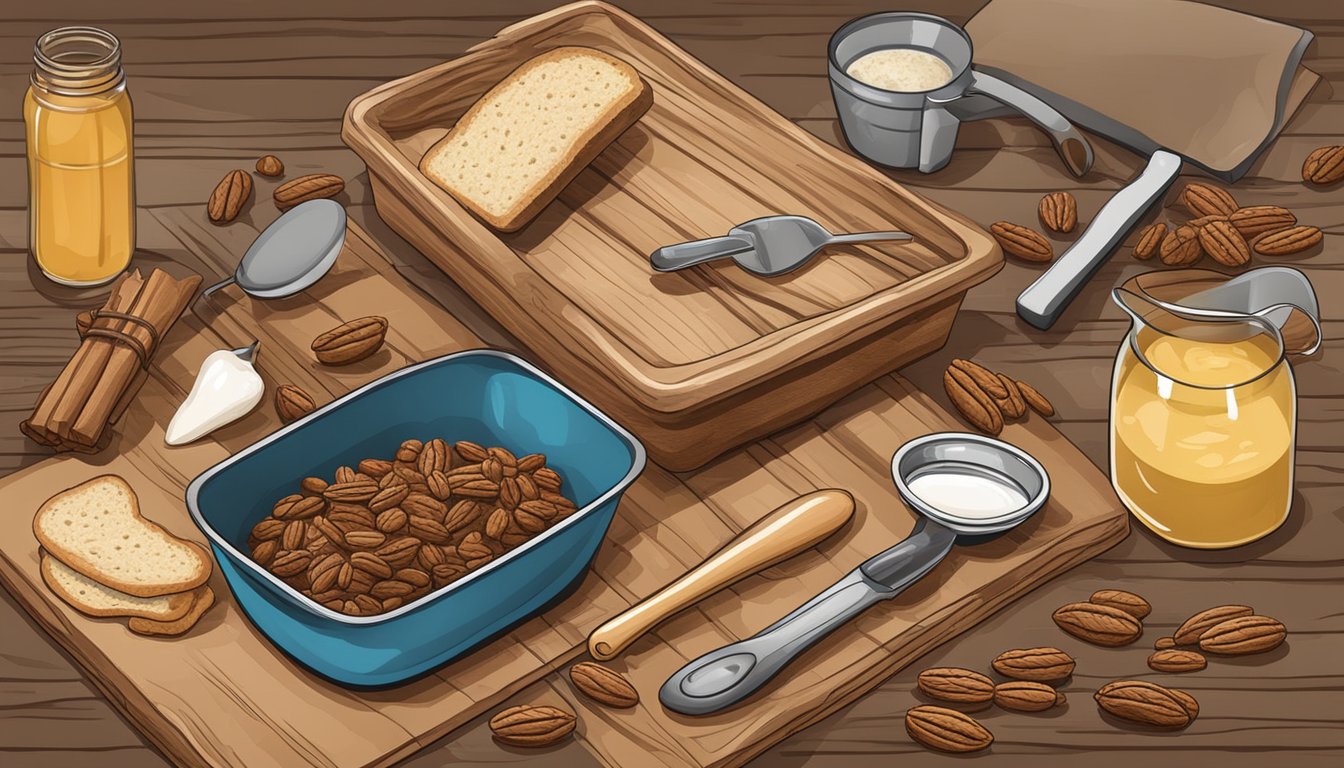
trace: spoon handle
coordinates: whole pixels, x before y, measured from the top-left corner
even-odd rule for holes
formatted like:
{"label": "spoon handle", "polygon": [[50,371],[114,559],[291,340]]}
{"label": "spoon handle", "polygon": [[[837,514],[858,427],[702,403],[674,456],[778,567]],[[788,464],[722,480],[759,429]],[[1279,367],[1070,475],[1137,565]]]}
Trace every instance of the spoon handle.
{"label": "spoon handle", "polygon": [[687,242],[660,248],[652,253],[650,260],[654,269],[661,272],[675,271],[698,264],[752,250],[755,242],[744,238],[733,236],[724,236]]}
{"label": "spoon handle", "polygon": [[827,244],[860,243],[884,241],[909,240],[913,238],[909,233],[898,231],[880,231],[874,232],[833,235]]}
{"label": "spoon handle", "polygon": [[236,276],[232,275],[208,287],[201,293],[199,298],[206,298],[217,291],[236,282]]}
{"label": "spoon handle", "polygon": [[750,638],[718,648],[686,664],[666,681],[659,691],[660,702],[670,710],[689,715],[705,715],[725,709],[755,692],[798,655],[878,601],[894,598],[933,568],[949,553],[957,534],[935,522],[922,518],[909,538],[860,565],[822,593]]}
{"label": "spoon handle", "polygon": [[749,574],[755,573],[809,548],[832,534],[850,519],[854,510],[854,499],[845,491],[830,489],[804,495],[788,502],[742,532],[730,543],[687,574],[644,601],[605,623],[590,635],[588,644],[591,655],[599,661],[610,660],[661,621]]}

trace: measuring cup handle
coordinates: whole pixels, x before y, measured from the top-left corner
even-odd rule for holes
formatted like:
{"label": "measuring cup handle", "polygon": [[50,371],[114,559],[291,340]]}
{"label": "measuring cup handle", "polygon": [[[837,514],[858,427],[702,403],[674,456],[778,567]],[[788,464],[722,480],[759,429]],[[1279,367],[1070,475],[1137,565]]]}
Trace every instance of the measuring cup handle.
{"label": "measuring cup handle", "polygon": [[1074,176],[1083,176],[1090,168],[1093,161],[1093,153],[1090,143],[1072,123],[1047,103],[1026,91],[999,78],[977,70],[973,70],[973,79],[966,92],[984,94],[1016,110],[1035,123],[1050,135],[1060,156]]}

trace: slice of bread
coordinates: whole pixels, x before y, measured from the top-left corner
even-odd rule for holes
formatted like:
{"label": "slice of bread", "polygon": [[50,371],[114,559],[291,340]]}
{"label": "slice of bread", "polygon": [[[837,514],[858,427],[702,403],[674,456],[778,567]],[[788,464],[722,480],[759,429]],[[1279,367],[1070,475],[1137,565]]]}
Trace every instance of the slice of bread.
{"label": "slice of bread", "polygon": [[97,582],[133,596],[152,597],[188,591],[205,583],[213,569],[210,557],[202,547],[174,536],[141,515],[134,491],[121,477],[105,474],[62,492],[45,501],[33,520],[34,533],[41,544],[49,553],[74,570]]}
{"label": "slice of bread", "polygon": [[428,150],[418,166],[423,173],[489,226],[504,232],[516,231],[539,213],[586,166],[650,107],[654,98],[650,87],[629,64],[602,52],[584,47],[562,47],[543,53],[522,64],[476,102],[445,137]]}
{"label": "slice of bread", "polygon": [[195,597],[188,612],[182,617],[172,621],[156,621],[143,618],[131,618],[128,624],[130,630],[140,635],[165,636],[181,635],[191,629],[215,602],[215,595],[209,586],[201,586],[193,593]]}
{"label": "slice of bread", "polygon": [[46,552],[40,552],[40,568],[43,580],[56,595],[80,612],[93,617],[138,617],[156,621],[172,621],[185,616],[193,604],[194,593],[185,592],[155,597],[136,597],[105,586],[73,570]]}

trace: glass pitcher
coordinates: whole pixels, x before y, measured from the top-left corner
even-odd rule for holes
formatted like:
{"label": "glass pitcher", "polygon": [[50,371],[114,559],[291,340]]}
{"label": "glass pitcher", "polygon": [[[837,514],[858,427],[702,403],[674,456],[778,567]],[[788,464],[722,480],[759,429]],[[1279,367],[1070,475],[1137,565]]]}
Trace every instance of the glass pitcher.
{"label": "glass pitcher", "polygon": [[1237,546],[1264,537],[1283,523],[1290,510],[1293,484],[1296,402],[1294,377],[1287,355],[1313,353],[1320,344],[1319,311],[1309,281],[1297,270],[1274,267],[1248,271],[1235,279],[1208,270],[1179,270],[1148,273],[1129,280],[1113,292],[1113,298],[1130,316],[1133,324],[1118,351],[1113,373],[1110,421],[1110,470],[1114,490],[1136,518],[1164,539],[1183,546],[1212,549]]}

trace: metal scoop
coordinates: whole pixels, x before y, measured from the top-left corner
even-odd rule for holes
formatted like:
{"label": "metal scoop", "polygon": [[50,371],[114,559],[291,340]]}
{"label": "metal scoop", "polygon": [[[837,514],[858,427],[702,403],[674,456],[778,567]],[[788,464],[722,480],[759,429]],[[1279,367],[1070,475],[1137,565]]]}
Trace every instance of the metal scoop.
{"label": "metal scoop", "polygon": [[[688,715],[707,715],[735,704],[756,691],[800,653],[876,602],[896,597],[941,562],[955,543],[979,543],[976,538],[1001,533],[1024,522],[1043,506],[1049,494],[1049,477],[1039,462],[1021,450],[999,440],[965,433],[936,433],[907,442],[892,458],[892,472],[898,492],[907,505],[922,515],[908,539],[870,558],[815,598],[752,637],[711,652],[685,665],[664,683],[658,697],[666,708]],[[994,484],[1022,502],[1008,509],[976,508],[969,497],[961,501],[961,509],[934,506],[911,489],[923,478],[964,478],[968,484]]]}
{"label": "metal scoop", "polygon": [[279,217],[256,238],[241,260],[234,275],[206,288],[200,296],[205,297],[231,284],[236,284],[251,296],[264,299],[279,298],[295,294],[311,286],[328,272],[340,254],[346,231],[346,211],[340,204],[327,198],[301,203]]}
{"label": "metal scoop", "polygon": [[751,220],[731,229],[727,236],[698,240],[660,248],[652,254],[650,260],[654,269],[661,272],[673,271],[730,256],[744,269],[760,276],[777,276],[797,269],[826,247],[838,244],[912,239],[908,232],[890,231],[835,235],[810,218],[790,215],[778,215]]}

